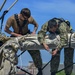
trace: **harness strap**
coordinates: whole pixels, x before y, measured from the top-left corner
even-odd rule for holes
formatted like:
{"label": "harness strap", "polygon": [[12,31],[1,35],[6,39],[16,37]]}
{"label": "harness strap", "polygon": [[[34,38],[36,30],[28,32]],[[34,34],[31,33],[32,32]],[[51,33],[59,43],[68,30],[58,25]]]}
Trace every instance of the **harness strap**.
{"label": "harness strap", "polygon": [[17,23],[17,25],[19,28],[19,34],[23,34],[22,29],[25,25],[27,22],[27,20],[24,20],[22,25],[21,26],[18,18],[18,15],[16,14],[14,14],[15,19]]}

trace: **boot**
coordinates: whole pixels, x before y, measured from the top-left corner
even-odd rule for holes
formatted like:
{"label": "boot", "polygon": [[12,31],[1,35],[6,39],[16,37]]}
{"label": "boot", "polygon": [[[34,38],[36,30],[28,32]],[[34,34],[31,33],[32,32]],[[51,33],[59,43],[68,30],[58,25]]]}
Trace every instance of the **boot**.
{"label": "boot", "polygon": [[56,73],[55,72],[51,72],[51,75],[56,75]]}
{"label": "boot", "polygon": [[37,75],[44,75],[42,73],[42,69],[40,68],[38,68],[38,72]]}

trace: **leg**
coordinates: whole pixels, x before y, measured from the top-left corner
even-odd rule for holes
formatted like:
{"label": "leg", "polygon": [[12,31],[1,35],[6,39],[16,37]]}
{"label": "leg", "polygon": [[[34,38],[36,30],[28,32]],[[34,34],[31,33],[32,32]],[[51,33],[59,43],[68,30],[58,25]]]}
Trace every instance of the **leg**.
{"label": "leg", "polygon": [[[66,67],[72,64],[73,64],[73,60],[74,50],[73,48],[64,48],[64,66]],[[71,75],[73,67],[73,65],[65,69],[65,74],[67,75]]]}
{"label": "leg", "polygon": [[0,69],[2,69],[3,65],[3,51],[1,51],[0,56]]}
{"label": "leg", "polygon": [[52,60],[50,64],[51,70],[51,75],[56,75],[56,73],[58,69],[60,61],[60,51],[54,56],[52,56],[51,60]]}
{"label": "leg", "polygon": [[38,69],[38,71],[39,71],[37,75],[42,75],[42,62],[41,55],[39,50],[28,50],[28,51],[30,54],[33,60],[35,65]]}

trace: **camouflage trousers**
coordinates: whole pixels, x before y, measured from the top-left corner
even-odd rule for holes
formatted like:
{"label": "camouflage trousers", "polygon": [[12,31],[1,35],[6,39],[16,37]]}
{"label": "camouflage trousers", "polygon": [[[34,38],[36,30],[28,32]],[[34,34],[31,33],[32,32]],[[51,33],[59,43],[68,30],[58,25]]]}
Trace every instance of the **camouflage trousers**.
{"label": "camouflage trousers", "polygon": [[[64,67],[66,67],[72,64],[73,64],[73,60],[74,50],[73,48],[64,48]],[[60,61],[60,52],[62,51],[59,51],[56,56],[52,56],[51,60],[52,58],[52,60],[50,64],[51,70],[51,72],[57,72],[58,70],[59,65]],[[70,75],[72,73],[73,65],[65,69],[65,74],[69,74]]]}
{"label": "camouflage trousers", "polygon": [[37,68],[42,68],[42,60],[41,55],[39,50],[28,50],[28,51],[31,56],[36,67]]}

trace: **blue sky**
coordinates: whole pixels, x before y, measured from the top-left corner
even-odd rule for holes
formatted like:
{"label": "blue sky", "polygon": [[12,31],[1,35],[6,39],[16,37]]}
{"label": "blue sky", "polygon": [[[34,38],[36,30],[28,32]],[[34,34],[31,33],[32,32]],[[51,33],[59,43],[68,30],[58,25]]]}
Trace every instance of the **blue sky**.
{"label": "blue sky", "polygon": [[[32,16],[34,17],[37,22],[39,26],[37,33],[41,28],[41,27],[45,22],[54,17],[61,17],[65,19],[70,21],[73,28],[75,31],[75,25],[74,27],[75,23],[75,0],[36,0],[38,1],[34,0],[18,0],[17,2],[9,11],[5,16],[4,19],[2,32],[4,32],[4,27],[7,20],[10,16],[16,13],[19,13],[22,8],[26,8],[26,7],[30,9],[31,11]],[[17,65],[22,65],[22,64],[26,66],[27,64],[28,66],[28,61],[31,61],[32,60],[31,57],[27,51],[21,56],[21,58],[20,57],[19,60],[19,64]],[[47,62],[51,59],[51,55],[46,51],[45,50],[41,50],[42,58],[43,62]],[[2,15],[3,11],[8,9],[12,4],[14,1],[17,1],[15,0],[7,0],[7,1],[4,6],[0,13],[0,17]],[[63,51],[62,49],[61,58],[61,63],[63,63],[64,57]],[[33,29],[33,26],[31,25],[29,25],[29,30],[30,28],[32,32]],[[4,0],[0,0],[0,7],[1,5],[2,4]],[[9,35],[5,33],[8,37]],[[18,55],[20,52],[19,50]],[[20,60],[21,59],[22,59],[22,61]],[[75,58],[74,59],[75,61]]]}

